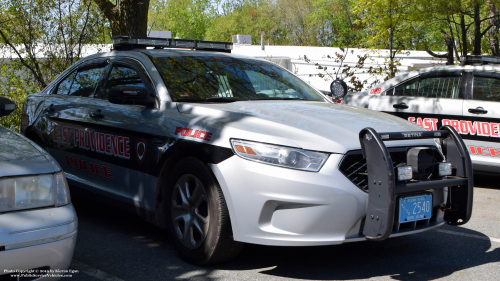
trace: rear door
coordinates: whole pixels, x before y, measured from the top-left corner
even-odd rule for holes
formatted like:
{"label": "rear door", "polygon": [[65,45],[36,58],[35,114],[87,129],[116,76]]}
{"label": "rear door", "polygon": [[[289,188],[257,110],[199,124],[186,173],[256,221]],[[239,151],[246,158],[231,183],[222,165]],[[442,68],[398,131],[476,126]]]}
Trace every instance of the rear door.
{"label": "rear door", "polygon": [[474,165],[474,169],[491,172],[500,172],[500,74],[489,72],[474,72],[472,94],[464,102],[463,110],[464,112],[464,120],[468,125],[466,129],[462,131],[462,137],[469,148]]}
{"label": "rear door", "polygon": [[153,120],[158,110],[141,105],[111,104],[108,99],[110,90],[115,87],[122,86],[139,86],[147,89],[150,95],[157,96],[150,78],[142,64],[132,59],[118,58],[113,59],[103,82],[98,88],[98,95],[89,101],[88,114],[85,121],[88,127],[78,133],[80,138],[76,146],[89,152],[86,161],[90,162],[97,167],[93,173],[89,172],[85,174],[84,180],[92,183],[96,190],[103,190],[110,195],[128,203],[148,209],[153,210],[156,187],[156,179],[151,176],[152,166],[152,148],[151,137]]}
{"label": "rear door", "polygon": [[46,144],[49,152],[60,164],[65,172],[70,176],[81,176],[82,171],[66,164],[68,155],[79,154],[83,153],[75,148],[75,132],[77,128],[84,127],[87,118],[88,106],[88,101],[93,98],[97,85],[102,77],[106,62],[102,61],[92,61],[84,64],[75,69],[62,79],[46,98],[44,115],[42,113],[42,131],[45,132]]}
{"label": "rear door", "polygon": [[392,114],[405,119],[418,125],[428,130],[438,130],[443,124],[443,120],[460,118],[462,116],[463,90],[467,85],[466,80],[461,72],[457,72],[451,73],[447,72],[445,73],[434,73],[420,76],[404,82],[393,88],[387,90],[384,95],[373,97],[369,100],[368,108]]}

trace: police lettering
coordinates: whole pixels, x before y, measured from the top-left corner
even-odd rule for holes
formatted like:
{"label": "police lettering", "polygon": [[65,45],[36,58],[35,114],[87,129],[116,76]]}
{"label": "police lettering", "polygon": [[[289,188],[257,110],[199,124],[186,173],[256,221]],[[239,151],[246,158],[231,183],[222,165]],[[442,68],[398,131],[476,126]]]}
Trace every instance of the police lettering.
{"label": "police lettering", "polygon": [[471,154],[487,156],[496,157],[500,157],[500,148],[496,148],[480,147],[470,145],[469,148],[470,155]]}
{"label": "police lettering", "polygon": [[66,155],[66,162],[67,166],[71,167],[72,166],[79,170],[81,170],[91,174],[93,174],[110,179],[113,179],[112,171],[110,167],[90,162],[91,161],[88,162],[84,160]]}
{"label": "police lettering", "polygon": [[199,130],[189,129],[191,128],[176,127],[175,133],[174,134],[176,135],[180,133],[182,137],[183,136],[187,136],[188,137],[202,139],[206,141],[210,141],[212,134],[212,133]]}

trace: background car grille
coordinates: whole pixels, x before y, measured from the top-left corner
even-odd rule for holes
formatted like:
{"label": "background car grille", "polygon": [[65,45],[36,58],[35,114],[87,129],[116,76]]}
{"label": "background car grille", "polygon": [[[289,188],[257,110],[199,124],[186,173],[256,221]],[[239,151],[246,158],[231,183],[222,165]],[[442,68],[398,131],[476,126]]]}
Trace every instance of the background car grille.
{"label": "background car grille", "polygon": [[[364,191],[368,193],[368,181],[367,166],[366,161],[363,157],[361,150],[348,152],[342,161],[339,167],[340,171],[352,182],[359,188]],[[389,151],[394,167],[406,165],[407,148],[390,148]],[[443,157],[438,151],[433,148],[429,148],[435,150],[435,160],[439,162],[443,161]]]}

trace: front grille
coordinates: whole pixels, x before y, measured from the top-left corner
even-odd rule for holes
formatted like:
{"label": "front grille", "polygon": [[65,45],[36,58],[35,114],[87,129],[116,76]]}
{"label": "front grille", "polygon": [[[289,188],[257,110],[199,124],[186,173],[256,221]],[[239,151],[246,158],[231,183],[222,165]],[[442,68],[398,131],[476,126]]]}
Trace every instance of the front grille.
{"label": "front grille", "polygon": [[[361,150],[357,150],[348,152],[344,157],[339,166],[339,170],[354,184],[363,191],[368,192],[368,177],[366,160],[363,157]],[[394,167],[406,165],[407,150],[408,148],[390,148],[389,151]],[[436,162],[442,162],[443,158],[441,154],[433,148],[429,148],[435,150],[434,155]]]}

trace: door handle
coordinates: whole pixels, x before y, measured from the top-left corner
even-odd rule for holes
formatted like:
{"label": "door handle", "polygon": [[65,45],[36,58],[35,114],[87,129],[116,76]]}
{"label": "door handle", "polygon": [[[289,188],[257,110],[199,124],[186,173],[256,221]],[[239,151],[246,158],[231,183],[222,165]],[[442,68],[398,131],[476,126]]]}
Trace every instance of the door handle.
{"label": "door handle", "polygon": [[485,114],[489,112],[482,107],[476,107],[478,108],[473,109],[475,108],[469,108],[468,111],[469,113],[478,114]]}
{"label": "door handle", "polygon": [[55,112],[55,109],[53,104],[50,105],[50,106],[44,109],[45,112],[49,114],[51,114]]}
{"label": "door handle", "polygon": [[393,104],[393,107],[397,109],[406,109],[410,108],[405,104],[407,103],[402,102],[401,103],[395,104]]}
{"label": "door handle", "polygon": [[92,112],[88,114],[90,116],[88,117],[95,118],[104,118],[104,115],[102,114],[100,109],[98,109],[94,112]]}

